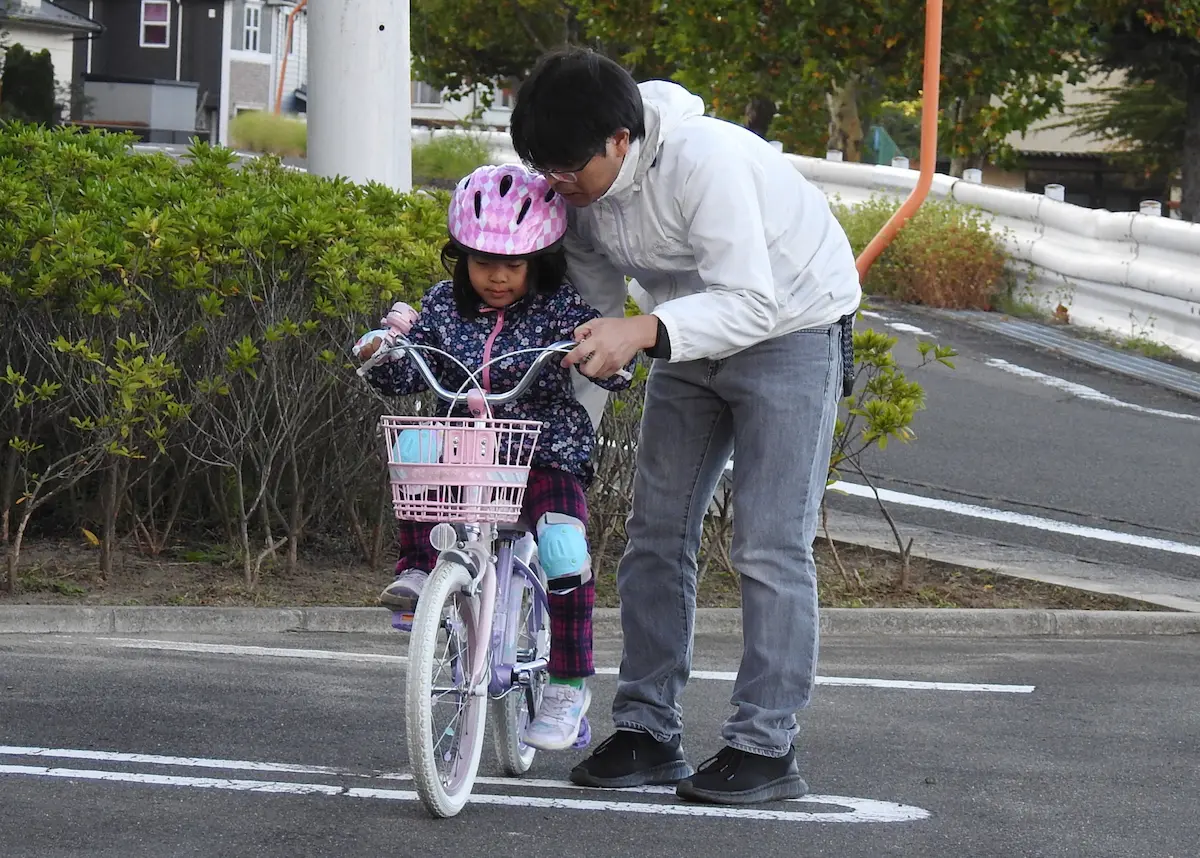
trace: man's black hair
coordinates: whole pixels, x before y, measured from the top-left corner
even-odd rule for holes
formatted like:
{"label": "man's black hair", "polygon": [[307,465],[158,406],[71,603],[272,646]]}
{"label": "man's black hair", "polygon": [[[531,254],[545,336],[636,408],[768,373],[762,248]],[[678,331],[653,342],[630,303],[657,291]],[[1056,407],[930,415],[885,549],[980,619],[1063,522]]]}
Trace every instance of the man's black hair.
{"label": "man's black hair", "polygon": [[511,116],[511,137],[516,154],[533,167],[571,170],[582,166],[594,156],[604,153],[607,140],[620,129],[628,129],[633,141],[646,136],[642,98],[634,78],[616,62],[589,49],[570,47],[544,54],[519,89]]}
{"label": "man's black hair", "polygon": [[[470,282],[468,256],[512,261],[513,257],[496,256],[468,251],[452,240],[446,243],[441,252],[441,263],[452,276],[452,293],[458,312],[465,318],[471,319],[481,316],[480,307],[484,302]],[[525,299],[534,299],[539,295],[551,295],[559,289],[566,278],[567,264],[564,250],[559,246],[527,258],[528,265],[526,276],[527,294]]]}

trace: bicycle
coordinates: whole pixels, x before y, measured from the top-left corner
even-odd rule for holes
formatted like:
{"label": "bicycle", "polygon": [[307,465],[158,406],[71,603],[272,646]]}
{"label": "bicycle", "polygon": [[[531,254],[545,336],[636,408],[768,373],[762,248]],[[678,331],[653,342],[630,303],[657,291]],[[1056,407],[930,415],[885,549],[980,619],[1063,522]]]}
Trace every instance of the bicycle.
{"label": "bicycle", "polygon": [[[446,818],[458,814],[469,799],[479,767],[488,710],[493,713],[496,755],[506,776],[521,776],[531,768],[537,750],[521,742],[521,732],[539,708],[549,663],[548,590],[529,525],[520,518],[527,478],[541,425],[538,421],[491,419],[490,406],[507,404],[525,393],[551,358],[569,352],[577,343],[563,340],[542,349],[525,349],[494,358],[489,365],[521,353],[540,352],[519,383],[505,394],[445,390],[418,351],[439,351],[396,337],[394,346],[381,348],[357,370],[360,377],[388,356],[411,358],[431,391],[452,409],[466,402],[472,418],[382,416],[380,421],[389,469],[394,511],[398,518],[436,523],[429,538],[440,555],[424,586],[411,624],[406,687],[406,738],[418,795],[430,815]],[[435,723],[434,708],[448,701],[455,712],[440,729]],[[592,739],[586,715],[573,748],[584,749]],[[434,669],[439,651],[448,661],[446,674]],[[463,368],[471,385],[477,374]],[[400,615],[393,612],[393,626],[399,628]]]}

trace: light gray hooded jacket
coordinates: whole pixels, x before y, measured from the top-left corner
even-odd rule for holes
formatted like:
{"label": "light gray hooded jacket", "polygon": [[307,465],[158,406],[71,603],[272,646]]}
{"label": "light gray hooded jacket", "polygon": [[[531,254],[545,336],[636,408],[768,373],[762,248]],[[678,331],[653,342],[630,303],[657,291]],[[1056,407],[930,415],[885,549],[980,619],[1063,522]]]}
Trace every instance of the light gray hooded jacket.
{"label": "light gray hooded jacket", "polygon": [[626,292],[624,276],[635,279],[629,288],[644,312],[654,312],[663,323],[670,339],[670,361],[723,358],[765,340],[802,329],[829,324],[859,308],[861,292],[852,251],[822,192],[803,178],[786,157],[761,138],[740,126],[705,116],[703,100],[670,81],[651,81],[639,85],[645,107],[646,137],[634,142],[611,189],[591,206],[570,210],[566,247],[570,277],[582,296],[605,315],[620,316]]}

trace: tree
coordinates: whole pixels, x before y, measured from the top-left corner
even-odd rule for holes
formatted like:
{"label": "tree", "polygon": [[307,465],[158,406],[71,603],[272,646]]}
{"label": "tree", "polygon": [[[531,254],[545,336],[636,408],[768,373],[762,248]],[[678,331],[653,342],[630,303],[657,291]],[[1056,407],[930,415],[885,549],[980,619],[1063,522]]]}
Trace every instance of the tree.
{"label": "tree", "polygon": [[16,119],[49,126],[55,124],[58,118],[53,64],[49,51],[43,50],[34,55],[19,44],[14,44],[6,50],[3,74],[0,78],[0,118]]}
{"label": "tree", "polygon": [[1124,85],[1095,87],[1091,91],[1099,99],[1079,107],[1071,118],[1054,127],[1072,127],[1078,136],[1088,135],[1114,144],[1113,159],[1150,174],[1167,178],[1175,175],[1183,166],[1184,136],[1187,103],[1186,81],[1169,75],[1150,80],[1128,79]]}
{"label": "tree", "polygon": [[1200,0],[1105,0],[1096,4],[1095,14],[1103,41],[1096,58],[1101,68],[1126,70],[1135,81],[1161,81],[1166,85],[1177,81],[1181,87],[1184,104],[1183,140],[1180,155],[1182,170],[1182,197],[1180,213],[1184,220],[1200,223]]}
{"label": "tree", "polygon": [[[639,47],[622,58],[636,63],[647,50],[657,55],[660,65],[675,69],[675,79],[699,92],[720,116],[741,121],[750,105],[768,98],[778,109],[776,133],[795,149],[823,149],[827,139],[856,161],[862,149],[863,113],[871,113],[883,99],[899,101],[918,97],[923,63],[925,0],[869,0],[853,4],[832,0],[769,0],[755,5],[726,0],[671,4],[619,4],[593,0],[579,12],[589,35],[611,44],[633,44]],[[941,100],[944,113],[942,148],[964,162],[1002,149],[1004,138],[1061,107],[1063,81],[1081,81],[1084,69],[1077,52],[1088,36],[1087,22],[1067,0],[994,0],[983,14],[966,2],[947,1],[944,13]]]}
{"label": "tree", "polygon": [[546,0],[505,0],[499,4],[485,0],[413,0],[411,38],[414,76],[434,87],[465,95],[480,85],[516,83],[523,79],[541,54],[563,44],[579,42],[579,27],[572,5]]}
{"label": "tree", "polygon": [[[672,69],[658,59],[641,30],[657,17],[648,3],[622,9],[625,18],[621,29],[606,33],[604,26],[592,26],[608,19],[592,20],[592,9],[588,2],[551,2],[547,0],[508,0],[499,4],[482,0],[416,0],[412,5],[412,47],[414,75],[427,83],[459,95],[466,95],[479,85],[518,86],[543,53],[568,44],[587,44],[615,57],[622,57],[629,71],[639,79],[670,76]],[[609,35],[617,40],[612,44],[605,40]]]}

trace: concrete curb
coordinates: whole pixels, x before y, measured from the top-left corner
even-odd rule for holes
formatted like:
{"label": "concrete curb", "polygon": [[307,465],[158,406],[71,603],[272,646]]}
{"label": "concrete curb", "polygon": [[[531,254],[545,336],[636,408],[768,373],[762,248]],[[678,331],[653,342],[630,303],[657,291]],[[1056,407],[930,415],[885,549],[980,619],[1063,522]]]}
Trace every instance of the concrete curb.
{"label": "concrete curb", "polygon": [[[296,632],[378,634],[390,632],[389,613],[379,608],[304,607],[285,608],[253,608],[58,606],[0,606],[0,634],[236,635]],[[823,635],[871,635],[1016,638],[1037,637],[1095,637],[1200,634],[1200,614],[1161,612],[981,609],[827,609],[821,612],[820,630]],[[702,609],[697,612],[696,635],[732,636],[741,634],[741,609]],[[615,609],[596,609],[593,630],[598,638],[620,637],[619,612]]]}

